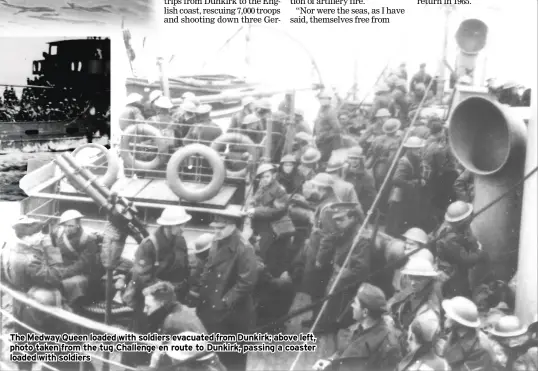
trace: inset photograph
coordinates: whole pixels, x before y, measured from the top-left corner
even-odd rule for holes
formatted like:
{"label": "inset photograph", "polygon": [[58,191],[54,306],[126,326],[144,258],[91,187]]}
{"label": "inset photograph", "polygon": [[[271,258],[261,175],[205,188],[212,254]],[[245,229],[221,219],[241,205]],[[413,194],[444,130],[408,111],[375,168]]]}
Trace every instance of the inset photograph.
{"label": "inset photograph", "polygon": [[98,37],[74,38],[61,37],[41,38],[20,38],[0,38],[0,47],[3,51],[3,57],[0,61],[0,88],[4,91],[0,98],[0,200],[20,200],[26,196],[19,186],[19,180],[25,175],[29,161],[49,161],[55,153],[70,151],[86,143],[94,143],[108,147],[110,132],[110,39]]}
{"label": "inset photograph", "polygon": [[153,1],[137,0],[132,1],[122,0],[111,2],[100,0],[82,0],[66,1],[44,0],[31,1],[21,0],[0,0],[0,29],[4,29],[8,32],[21,29],[41,29],[48,27],[63,27],[68,26],[72,29],[77,27],[98,26],[109,26],[115,28],[119,27],[123,21],[133,25],[144,25],[152,21],[153,13]]}

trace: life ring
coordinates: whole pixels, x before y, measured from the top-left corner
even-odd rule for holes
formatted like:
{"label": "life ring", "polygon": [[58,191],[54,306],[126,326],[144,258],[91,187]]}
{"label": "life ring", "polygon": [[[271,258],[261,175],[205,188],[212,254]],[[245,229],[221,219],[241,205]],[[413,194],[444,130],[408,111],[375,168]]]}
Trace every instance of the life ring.
{"label": "life ring", "polygon": [[[180,148],[173,154],[168,163],[166,173],[168,186],[177,196],[191,202],[202,202],[210,199],[218,193],[224,182],[226,173],[224,163],[220,156],[214,149],[202,144],[194,143]],[[196,154],[200,155],[208,161],[213,171],[211,182],[201,189],[192,189],[185,186],[178,175],[178,170],[182,162],[187,158]]]}
{"label": "life ring", "polygon": [[[162,162],[162,154],[168,153],[168,146],[166,142],[163,138],[160,130],[148,124],[135,124],[127,127],[122,134],[120,146],[121,150],[121,156],[125,163],[126,167],[129,167],[133,169],[150,170],[158,168]],[[131,153],[130,144],[132,135],[140,135],[140,134],[153,137],[159,153],[150,161],[139,160]]]}
{"label": "life ring", "polygon": [[[217,152],[221,152],[226,144],[236,144],[245,145],[247,148],[247,152],[249,152],[251,156],[253,162],[256,163],[257,159],[257,147],[255,147],[255,143],[247,136],[240,133],[230,132],[231,133],[226,133],[216,138],[211,144],[211,148]],[[248,164],[243,169],[235,171],[226,168],[226,176],[233,178],[244,178],[247,174]]]}
{"label": "life ring", "polygon": [[120,168],[118,156],[112,151],[110,151],[105,147],[99,144],[93,143],[89,143],[78,147],[72,152],[72,156],[76,158],[76,154],[80,152],[83,148],[94,148],[99,149],[101,153],[105,154],[108,162],[106,173],[102,176],[98,178],[99,182],[109,188],[115,183],[118,177],[119,169]]}

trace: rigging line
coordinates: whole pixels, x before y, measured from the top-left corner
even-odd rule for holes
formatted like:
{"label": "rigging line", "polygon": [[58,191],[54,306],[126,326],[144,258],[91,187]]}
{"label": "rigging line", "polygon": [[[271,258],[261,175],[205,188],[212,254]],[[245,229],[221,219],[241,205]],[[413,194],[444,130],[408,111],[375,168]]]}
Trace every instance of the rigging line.
{"label": "rigging line", "polygon": [[[288,314],[274,321],[256,328],[253,332],[264,332],[276,325],[281,324],[295,317],[310,311],[317,306],[325,301],[330,299],[353,287],[357,283],[351,283],[334,292],[323,297]],[[489,204],[479,210],[470,217],[470,222],[479,215],[499,201],[503,198],[508,196],[511,192],[516,191],[520,184],[525,181],[538,171],[538,167],[533,168],[527,175],[509,189],[503,194]],[[369,274],[365,280],[365,282],[373,276],[389,269],[395,268],[398,266],[411,256],[427,247],[420,247],[420,248],[412,251],[404,255],[404,256],[393,263],[387,264],[381,268]],[[514,252],[507,252],[506,255],[513,253]]]}
{"label": "rigging line", "polygon": [[[384,193],[384,190],[392,177],[393,172],[398,162],[403,151],[405,142],[410,135],[411,131],[407,130],[395,155],[390,167],[378,192],[375,199],[368,212],[353,241],[350,249],[329,291],[329,295],[333,293],[344,272],[344,268],[348,266],[352,255],[359,242],[365,228]],[[432,78],[425,90],[421,101],[409,126],[413,127],[426,100],[427,95],[436,79]],[[309,333],[313,333],[321,318],[328,304],[328,301],[324,301],[322,306],[309,332]],[[289,371],[293,371],[304,352],[300,351],[297,355],[289,370]]]}
{"label": "rigging line", "polygon": [[[39,331],[19,320],[6,310],[0,308],[0,313],[8,317],[16,323],[20,325],[28,330],[38,334],[46,334],[40,331]],[[97,355],[90,353],[82,351],[82,353],[90,356],[94,358],[122,368],[127,370],[136,371],[136,369],[126,365],[116,362],[105,359]],[[66,343],[54,341],[48,341],[57,344],[66,344]]]}

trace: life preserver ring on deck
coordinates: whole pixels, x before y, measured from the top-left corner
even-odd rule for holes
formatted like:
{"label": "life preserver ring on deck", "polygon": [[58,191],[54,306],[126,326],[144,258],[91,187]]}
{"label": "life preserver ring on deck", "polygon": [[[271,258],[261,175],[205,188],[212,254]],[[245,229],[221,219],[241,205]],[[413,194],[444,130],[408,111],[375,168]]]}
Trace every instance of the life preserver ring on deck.
{"label": "life preserver ring on deck", "polygon": [[[168,153],[168,146],[165,140],[163,140],[160,130],[148,124],[136,124],[129,126],[123,131],[120,144],[121,152],[121,156],[125,163],[126,167],[143,170],[152,170],[158,168],[162,161],[162,153]],[[131,153],[130,144],[132,135],[143,135],[153,137],[157,147],[158,153],[152,160],[148,161],[139,160]]]}
{"label": "life preserver ring on deck", "polygon": [[[252,158],[255,163],[257,159],[257,149],[254,142],[247,136],[240,133],[230,132],[232,133],[226,133],[216,138],[211,144],[211,148],[218,152],[221,152],[227,144],[232,144],[245,145]],[[226,168],[226,176],[233,178],[244,178],[247,173],[248,163],[242,170],[234,171]]]}
{"label": "life preserver ring on deck", "polygon": [[[202,202],[211,199],[218,193],[224,182],[225,178],[225,167],[223,161],[215,150],[203,144],[195,143],[180,148],[173,154],[168,163],[166,173],[168,186],[177,196],[191,202]],[[182,162],[187,158],[196,154],[200,155],[208,161],[213,171],[211,182],[201,189],[192,189],[185,186],[178,175],[178,169]]]}
{"label": "life preserver ring on deck", "polygon": [[93,143],[89,143],[78,147],[72,152],[72,156],[76,158],[76,154],[80,152],[83,148],[95,148],[99,150],[106,155],[108,166],[105,174],[99,178],[99,181],[109,189],[116,181],[118,176],[119,170],[119,159],[117,155],[112,151],[110,151],[105,147],[99,144]]}

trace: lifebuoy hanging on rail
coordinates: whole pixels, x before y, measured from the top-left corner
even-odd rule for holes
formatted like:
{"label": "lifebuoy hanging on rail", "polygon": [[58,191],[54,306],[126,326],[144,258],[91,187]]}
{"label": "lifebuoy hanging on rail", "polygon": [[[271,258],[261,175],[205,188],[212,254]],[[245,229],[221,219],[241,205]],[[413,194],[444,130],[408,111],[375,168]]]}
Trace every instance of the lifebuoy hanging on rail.
{"label": "lifebuoy hanging on rail", "polygon": [[[122,134],[120,146],[121,152],[121,156],[124,161],[126,169],[127,168],[142,170],[153,170],[159,167],[162,162],[162,153],[168,153],[168,147],[159,129],[147,124],[135,124],[127,127]],[[152,160],[147,161],[136,159],[130,147],[131,140],[132,136],[142,135],[150,137],[154,140],[157,147],[158,152]]]}
{"label": "lifebuoy hanging on rail", "polygon": [[[229,144],[233,144],[244,145],[247,149],[247,150],[251,155],[253,161],[256,162],[258,156],[257,152],[257,148],[252,140],[248,136],[238,133],[230,132],[232,133],[226,133],[216,138],[211,144],[211,148],[218,152],[222,152],[225,146]],[[226,168],[226,175],[231,178],[244,178],[247,173],[248,164],[242,169],[235,171]]]}
{"label": "lifebuoy hanging on rail", "polygon": [[[166,173],[168,186],[179,198],[192,202],[202,202],[210,199],[217,195],[225,180],[225,167],[223,161],[215,150],[205,145],[194,143],[180,148],[173,154],[168,163]],[[187,158],[196,154],[200,155],[208,161],[213,171],[211,182],[201,189],[193,189],[185,186],[181,180],[178,173],[181,163]]]}
{"label": "lifebuoy hanging on rail", "polygon": [[76,158],[77,153],[86,148],[96,148],[102,153],[106,155],[107,163],[107,169],[105,174],[99,178],[99,182],[109,188],[116,182],[118,176],[119,170],[119,159],[114,152],[110,151],[105,147],[99,144],[93,143],[89,143],[78,147],[72,152],[72,156]]}

